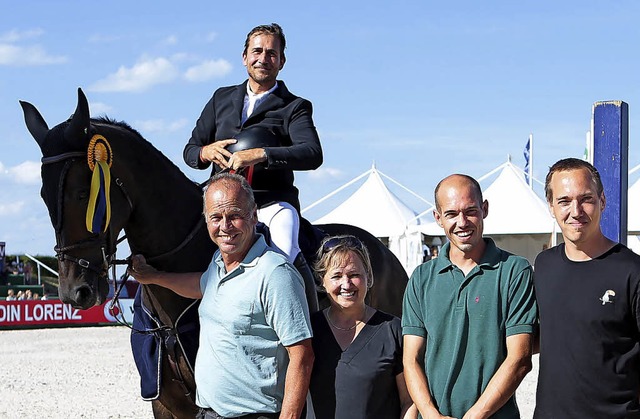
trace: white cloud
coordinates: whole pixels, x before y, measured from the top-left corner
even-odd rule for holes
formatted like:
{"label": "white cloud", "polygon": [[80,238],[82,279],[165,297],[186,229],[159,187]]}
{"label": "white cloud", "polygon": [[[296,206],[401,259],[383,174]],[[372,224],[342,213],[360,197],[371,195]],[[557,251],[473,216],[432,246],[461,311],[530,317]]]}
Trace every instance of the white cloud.
{"label": "white cloud", "polygon": [[209,32],[205,37],[205,41],[209,43],[214,42],[218,35],[216,32]]}
{"label": "white cloud", "polygon": [[140,131],[145,132],[173,132],[179,130],[183,128],[187,125],[188,121],[185,117],[176,121],[170,122],[165,121],[160,119],[141,121],[136,121],[135,125]]}
{"label": "white cloud", "polygon": [[41,165],[40,162],[26,161],[18,165],[7,169],[7,172],[10,178],[15,182],[19,184],[32,185],[36,185],[41,182],[40,173],[40,169]]}
{"label": "white cloud", "polygon": [[308,175],[311,179],[316,180],[334,179],[338,179],[344,176],[344,172],[340,169],[328,167],[322,167],[308,173]]}
{"label": "white cloud", "polygon": [[178,75],[178,71],[171,61],[162,57],[157,58],[146,58],[141,60],[130,68],[122,66],[114,73],[109,75],[105,78],[95,83],[87,90],[101,92],[143,92],[155,85],[167,83],[173,81]]}
{"label": "white cloud", "polygon": [[103,115],[113,110],[113,107],[109,105],[105,104],[101,102],[91,102],[90,105],[91,115],[99,115],[99,114]]}
{"label": "white cloud", "polygon": [[191,67],[185,72],[184,76],[187,81],[194,82],[202,82],[218,77],[222,77],[230,73],[232,69],[232,65],[226,60],[220,59],[218,60],[209,60],[197,65]]}
{"label": "white cloud", "polygon": [[88,38],[88,42],[93,43],[111,43],[115,42],[120,41],[124,38],[123,37],[119,35],[110,34],[106,35],[102,34],[95,34]]}
{"label": "white cloud", "polygon": [[161,42],[161,44],[165,45],[169,45],[169,46],[178,44],[178,40],[177,36],[173,35],[170,35]]}
{"label": "white cloud", "polygon": [[10,43],[14,43],[26,39],[30,39],[38,37],[44,33],[43,29],[36,28],[38,29],[33,29],[20,32],[16,30],[12,30],[1,35],[0,36],[0,44],[5,42]]}
{"label": "white cloud", "polygon": [[174,63],[181,62],[188,60],[193,59],[192,54],[191,54],[184,52],[181,52],[171,55],[171,59]]}
{"label": "white cloud", "polygon": [[50,55],[39,45],[28,46],[26,47],[18,46],[6,43],[0,43],[0,65],[27,66],[33,66],[65,63],[68,59],[64,56],[56,56]]}
{"label": "white cloud", "polygon": [[6,203],[0,203],[0,216],[5,217],[11,215],[17,215],[21,213],[24,207],[24,201],[19,201],[15,200],[17,201],[13,201]]}

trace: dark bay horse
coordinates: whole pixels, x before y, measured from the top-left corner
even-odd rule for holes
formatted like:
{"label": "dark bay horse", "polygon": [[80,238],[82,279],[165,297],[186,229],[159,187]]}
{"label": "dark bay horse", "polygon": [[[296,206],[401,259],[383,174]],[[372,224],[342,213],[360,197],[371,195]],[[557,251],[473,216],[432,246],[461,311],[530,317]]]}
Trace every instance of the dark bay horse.
{"label": "dark bay horse", "polygon": [[[115,250],[119,233],[124,230],[132,253],[145,255],[150,264],[161,270],[176,272],[193,272],[206,270],[215,249],[208,235],[202,214],[202,190],[197,184],[187,178],[180,169],[127,124],[106,118],[94,119],[90,118],[88,102],[82,90],[78,88],[78,101],[76,110],[70,119],[50,129],[38,110],[28,102],[21,102],[27,127],[42,151],[42,197],[48,209],[56,236],[55,250],[59,260],[59,294],[62,301],[82,309],[103,303],[108,295],[108,269],[115,259]],[[370,250],[375,281],[368,295],[371,306],[400,316],[402,297],[408,278],[400,262],[379,240],[365,231],[353,226],[332,224],[319,226],[326,234],[353,234],[359,237]],[[193,417],[197,409],[194,402],[195,386],[189,361],[179,351],[172,360],[163,350],[159,396],[152,404],[155,417]],[[141,288],[142,303],[167,329],[174,330],[179,317],[195,301],[183,298],[162,287],[146,285]],[[100,195],[110,200],[110,216],[105,217],[98,231],[90,229],[87,213],[92,199],[92,177],[101,165],[97,165],[96,159],[111,165]],[[95,161],[91,169],[88,161]]]}

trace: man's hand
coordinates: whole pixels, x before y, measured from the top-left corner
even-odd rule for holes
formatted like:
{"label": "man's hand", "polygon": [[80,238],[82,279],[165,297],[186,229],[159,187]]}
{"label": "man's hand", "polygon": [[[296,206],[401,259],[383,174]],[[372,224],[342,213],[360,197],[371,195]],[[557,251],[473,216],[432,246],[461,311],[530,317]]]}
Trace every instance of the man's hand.
{"label": "man's hand", "polygon": [[232,155],[225,147],[238,141],[234,139],[227,139],[225,140],[220,140],[206,146],[202,147],[200,154],[200,160],[204,162],[211,162],[224,169],[230,168],[229,161]]}
{"label": "man's hand", "polygon": [[432,411],[423,416],[423,419],[458,419],[453,417],[443,415],[436,411]]}
{"label": "man's hand", "polygon": [[503,406],[515,392],[523,379],[532,368],[532,344],[533,338],[531,334],[522,333],[506,337],[507,356],[488,383],[482,394],[465,415],[463,419],[489,418]]}
{"label": "man's hand", "polygon": [[426,343],[426,338],[415,335],[404,335],[403,338],[404,349],[403,354],[404,376],[409,393],[414,403],[421,415],[425,419],[456,419],[441,414],[436,407],[431,395],[427,378],[425,372],[423,361],[425,359]]}
{"label": "man's hand", "polygon": [[131,265],[126,272],[142,284],[155,284],[167,288],[184,297],[194,299],[202,298],[202,292],[200,288],[200,278],[203,272],[175,273],[160,271],[147,264],[143,255],[132,255],[131,261]]}
{"label": "man's hand", "polygon": [[257,164],[267,160],[266,151],[262,148],[255,148],[239,151],[232,154],[228,162],[228,167],[234,170],[238,170],[239,169]]}
{"label": "man's hand", "polygon": [[158,275],[158,271],[150,265],[147,264],[145,259],[143,255],[133,255],[131,259],[131,266],[127,269],[127,273],[133,277],[139,282],[143,284],[148,284],[153,283],[152,278]]}

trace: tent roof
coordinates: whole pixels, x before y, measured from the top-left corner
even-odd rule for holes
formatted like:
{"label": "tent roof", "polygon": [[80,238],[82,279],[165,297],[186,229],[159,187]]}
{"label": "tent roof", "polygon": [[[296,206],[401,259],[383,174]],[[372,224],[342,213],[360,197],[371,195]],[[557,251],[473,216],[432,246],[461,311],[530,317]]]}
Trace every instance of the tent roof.
{"label": "tent roof", "polygon": [[[516,167],[509,161],[490,172],[490,174],[502,168],[499,175],[491,185],[484,190],[483,196],[489,203],[489,213],[484,222],[484,234],[489,235],[516,234],[533,234],[552,233],[554,229],[554,221],[545,203],[526,183],[522,175],[522,171]],[[424,234],[435,236],[442,236],[445,232],[434,222],[418,227]]]}
{"label": "tent roof", "polygon": [[485,221],[485,233],[489,235],[494,234],[529,234],[550,233],[554,231],[554,220],[546,204],[527,184],[517,168],[511,163],[507,162],[497,179],[484,191],[484,197],[489,203],[489,214]]}
{"label": "tent roof", "polygon": [[402,235],[405,231],[407,225],[419,223],[416,212],[411,209],[389,190],[381,177],[381,173],[374,167],[368,171],[369,175],[366,180],[353,194],[337,207],[325,215],[313,221],[313,224],[341,223],[353,225],[364,229],[377,237],[389,237]]}

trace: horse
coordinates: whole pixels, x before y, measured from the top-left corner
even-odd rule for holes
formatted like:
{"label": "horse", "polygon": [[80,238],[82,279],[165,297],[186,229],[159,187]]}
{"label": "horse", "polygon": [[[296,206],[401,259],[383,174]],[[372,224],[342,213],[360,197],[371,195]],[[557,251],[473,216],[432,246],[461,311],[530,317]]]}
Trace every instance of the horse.
{"label": "horse", "polygon": [[[87,98],[80,87],[76,109],[70,118],[50,129],[36,107],[26,101],[21,101],[26,126],[42,152],[41,176],[42,180],[41,196],[46,205],[55,231],[56,243],[55,249],[59,266],[59,295],[62,301],[80,309],[85,309],[105,302],[109,291],[109,269],[114,263],[119,234],[124,231],[132,254],[142,254],[157,269],[174,272],[202,272],[206,269],[216,249],[208,234],[202,214],[202,189],[156,148],[125,122],[112,120],[107,117],[91,118]],[[167,342],[175,342],[177,324],[182,314],[196,303],[159,286],[141,285],[140,292],[142,306],[155,318],[162,336],[161,373],[157,396],[151,400],[155,418],[193,418],[197,412],[193,368],[184,353],[167,347]],[[358,227],[342,224],[315,226],[328,235],[352,234],[360,238],[370,251],[375,281],[368,294],[368,303],[374,307],[399,316],[401,312],[403,295],[408,279],[406,272],[396,257],[376,237]],[[134,329],[132,333],[132,351],[134,347],[133,337],[138,331]]]}

